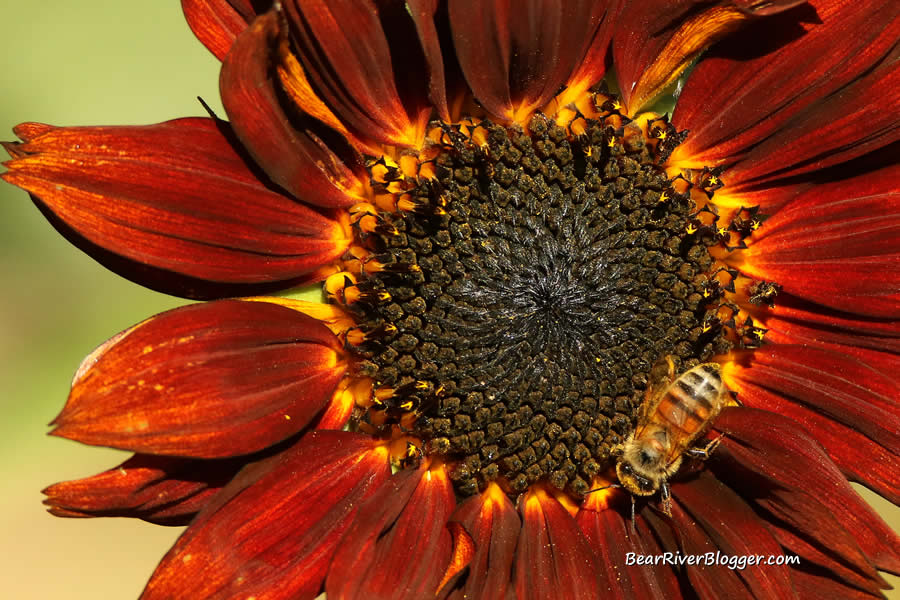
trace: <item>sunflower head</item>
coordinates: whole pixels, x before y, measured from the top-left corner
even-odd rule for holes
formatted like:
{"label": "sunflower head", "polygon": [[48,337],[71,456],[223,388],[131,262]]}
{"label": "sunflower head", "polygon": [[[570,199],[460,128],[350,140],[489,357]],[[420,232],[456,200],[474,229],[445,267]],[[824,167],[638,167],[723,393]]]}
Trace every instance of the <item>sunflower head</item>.
{"label": "sunflower head", "polygon": [[[200,40],[223,61],[220,83],[227,118],[184,119],[147,127],[58,128],[35,124],[19,126],[5,179],[27,190],[69,237],[108,266],[151,288],[210,301],[159,314],[105,342],[81,366],[53,434],[137,453],[115,471],[46,489],[51,511],[64,516],[127,515],[190,526],[160,564],[142,596],[233,598],[420,598],[777,597],[881,593],[876,568],[900,571],[896,537],[847,484],[856,479],[897,502],[900,470],[875,464],[897,448],[896,311],[898,273],[870,270],[875,258],[897,262],[896,159],[897,111],[879,110],[878,99],[896,89],[896,11],[889,2],[853,6],[831,2],[436,2],[184,1],[185,15]],[[628,556],[727,556],[704,571],[693,562],[635,567]],[[320,283],[323,304],[264,293]],[[866,33],[842,38],[846,60],[822,52],[838,32]],[[737,573],[728,564],[752,553],[771,561]],[[666,93],[678,99],[674,115],[653,108]]]}

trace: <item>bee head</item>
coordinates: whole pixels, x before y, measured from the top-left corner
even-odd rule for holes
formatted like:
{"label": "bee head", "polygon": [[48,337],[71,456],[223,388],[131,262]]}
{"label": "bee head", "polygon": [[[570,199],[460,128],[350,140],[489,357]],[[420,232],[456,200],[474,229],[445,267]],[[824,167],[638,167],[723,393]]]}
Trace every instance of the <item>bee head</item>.
{"label": "bee head", "polygon": [[617,477],[624,488],[634,495],[641,496],[646,496],[653,495],[659,489],[658,482],[643,475],[636,471],[630,463],[626,461],[619,461],[616,466]]}

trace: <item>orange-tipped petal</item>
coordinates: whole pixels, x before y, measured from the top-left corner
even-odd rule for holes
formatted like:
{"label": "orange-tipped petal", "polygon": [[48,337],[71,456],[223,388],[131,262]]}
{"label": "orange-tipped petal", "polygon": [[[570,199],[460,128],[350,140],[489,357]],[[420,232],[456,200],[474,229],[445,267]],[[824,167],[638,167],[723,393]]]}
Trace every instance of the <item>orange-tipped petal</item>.
{"label": "orange-tipped petal", "polygon": [[900,396],[900,389],[894,375],[900,367],[900,361],[893,355],[869,351],[858,357],[804,345],[775,345],[755,353],[747,366],[737,363],[726,368],[726,381],[746,406],[763,409],[792,418],[813,434],[833,459],[850,477],[874,488],[887,497],[894,499],[900,498],[900,460],[894,450],[900,446],[900,420],[897,401]]}
{"label": "orange-tipped petal", "polygon": [[[305,72],[322,99],[332,108],[349,130],[363,139],[393,145],[419,147],[432,109],[427,94],[427,82],[404,71],[395,70],[395,51],[404,59],[396,67],[418,74],[424,71],[425,64],[413,21],[402,3],[375,3],[370,0],[284,0],[284,11]],[[389,40],[385,27],[398,28],[404,32]],[[406,45],[397,48],[391,44]]]}
{"label": "orange-tipped petal", "polygon": [[491,115],[505,121],[527,122],[531,112],[547,103],[577,70],[606,12],[606,3],[569,0],[559,2],[492,0],[460,0],[447,5],[457,58],[474,95]]}
{"label": "orange-tipped petal", "polygon": [[494,485],[484,492],[465,501],[456,510],[452,518],[462,524],[471,535],[475,543],[475,553],[469,566],[469,572],[463,585],[449,597],[454,600],[469,598],[504,599],[510,589],[512,568],[517,542],[521,528],[521,522],[513,504],[503,491]]}
{"label": "orange-tipped petal", "polygon": [[346,369],[340,343],[324,325],[301,313],[269,303],[225,300],[177,308],[152,318],[112,338],[86,358],[75,377],[69,399],[61,414],[55,419],[52,434],[92,444],[150,453],[208,458],[234,456],[259,451],[302,430],[327,404]]}
{"label": "orange-tipped petal", "polygon": [[[816,0],[789,13],[764,20],[725,40],[709,52],[691,73],[678,100],[672,120],[676,128],[690,130],[687,140],[674,151],[672,160],[692,166],[733,162],[745,156],[749,150],[783,128],[794,129],[793,120],[832,94],[846,95],[848,91],[839,91],[869,70],[893,47],[900,32],[900,20],[894,0],[878,0],[871,2],[847,2],[831,0]],[[818,152],[827,141],[822,130],[812,138],[810,151]],[[860,139],[877,134],[873,124],[861,126],[856,132]],[[760,155],[762,159],[772,158],[776,169],[785,167],[784,158],[776,153]],[[854,104],[881,107],[881,97],[869,102],[862,98],[854,98]],[[730,173],[729,186],[737,186],[736,173]],[[797,132],[787,135],[787,140],[795,140]],[[778,148],[787,142],[783,139],[771,148]]]}
{"label": "orange-tipped petal", "polygon": [[253,19],[257,13],[251,0],[182,0],[182,9],[189,25],[196,36],[220,61],[224,58],[234,41]]}
{"label": "orange-tipped petal", "polygon": [[[347,208],[359,201],[352,195],[360,186],[361,167],[355,155],[335,134],[310,117],[298,120],[290,118],[280,101],[277,80],[273,73],[281,54],[280,45],[285,41],[278,13],[270,12],[256,18],[239,36],[224,60],[219,82],[223,104],[236,134],[255,160],[275,183],[306,203],[328,208]],[[327,135],[331,144],[342,149],[340,158],[321,137]]]}
{"label": "orange-tipped petal", "polygon": [[896,189],[900,167],[894,166],[835,183],[820,185],[801,195],[767,221],[752,238],[750,248],[743,253],[740,269],[754,277],[779,282],[787,292],[837,310],[873,317],[896,317],[900,299],[900,192]]}
{"label": "orange-tipped petal", "polygon": [[[629,114],[634,115],[665,91],[704,49],[754,19],[786,10],[803,2],[803,0],[778,0],[762,3],[750,0],[737,0],[699,3],[694,0],[645,0],[638,2],[628,2],[617,20],[613,38],[613,58],[623,98]],[[759,4],[766,7],[760,10]]]}
{"label": "orange-tipped petal", "polygon": [[343,537],[326,580],[326,596],[339,600],[418,600],[435,596],[453,557],[453,540],[447,523],[455,507],[455,497],[450,481],[442,466],[426,468],[399,472],[362,508],[354,524]]}
{"label": "orange-tipped petal", "polygon": [[70,240],[109,268],[149,288],[190,297],[207,297],[240,290],[245,294],[317,279],[313,273],[342,254],[349,245],[345,231],[333,215],[319,213],[265,186],[232,143],[227,125],[209,118],[186,118],[148,126],[36,128],[16,128],[27,140],[15,146],[16,157],[5,164],[9,170],[0,177],[30,192],[41,209]]}
{"label": "orange-tipped petal", "polygon": [[576,520],[597,558],[600,597],[612,600],[630,600],[636,598],[651,600],[666,600],[680,597],[678,582],[673,572],[667,565],[637,564],[638,556],[644,557],[654,554],[642,540],[636,525],[623,516],[627,509],[603,507],[583,508],[576,516]]}
{"label": "orange-tipped petal", "polygon": [[572,516],[556,498],[539,488],[528,492],[520,500],[520,510],[523,524],[516,551],[514,580],[516,594],[519,600],[534,600],[559,597],[576,600],[598,598],[598,581],[596,559],[579,527]]}
{"label": "orange-tipped petal", "polygon": [[300,442],[282,453],[245,468],[195,520],[160,563],[142,595],[141,600],[170,600],[174,598],[298,600],[311,600],[319,594],[329,563],[343,533],[357,517],[360,505],[388,480],[390,472],[387,452],[366,436],[346,432],[318,431],[304,436]]}
{"label": "orange-tipped petal", "polygon": [[145,455],[136,455],[116,467],[91,477],[54,484],[42,491],[47,497],[44,501],[52,515],[67,517],[132,517],[163,525],[186,525],[193,517],[246,463],[246,459],[205,460],[187,459]]}

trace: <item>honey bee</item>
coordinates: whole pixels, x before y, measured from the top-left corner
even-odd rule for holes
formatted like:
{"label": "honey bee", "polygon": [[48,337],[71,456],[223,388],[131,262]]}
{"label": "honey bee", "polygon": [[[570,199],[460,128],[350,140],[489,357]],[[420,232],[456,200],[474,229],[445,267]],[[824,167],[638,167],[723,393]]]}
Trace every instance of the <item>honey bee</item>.
{"label": "honey bee", "polygon": [[649,496],[661,492],[663,512],[671,517],[670,495],[668,481],[678,470],[685,456],[705,460],[718,445],[722,436],[718,437],[702,448],[691,447],[695,440],[705,433],[726,403],[727,389],[722,380],[720,364],[704,363],[692,368],[675,378],[673,362],[669,359],[669,384],[656,393],[650,385],[640,409],[636,428],[624,441],[612,450],[617,457],[616,472],[620,485],[634,496]]}

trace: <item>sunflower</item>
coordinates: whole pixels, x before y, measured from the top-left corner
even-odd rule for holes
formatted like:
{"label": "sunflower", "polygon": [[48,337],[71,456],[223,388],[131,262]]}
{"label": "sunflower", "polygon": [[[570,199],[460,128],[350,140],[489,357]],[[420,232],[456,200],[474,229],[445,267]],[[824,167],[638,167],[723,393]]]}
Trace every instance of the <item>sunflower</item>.
{"label": "sunflower", "polygon": [[[857,481],[895,503],[900,499],[897,314],[900,278],[898,7],[895,2],[779,1],[318,1],[182,0],[188,22],[200,41],[223,62],[219,84],[227,118],[185,118],[149,126],[61,127],[28,122],[17,127],[3,179],[26,190],[60,233],[105,266],[149,288],[202,301],[155,316],[111,338],[85,358],[51,434],[136,453],[108,472],[46,488],[49,511],[60,516],[130,516],[165,525],[189,525],[152,576],[141,598],[439,598],[878,598],[886,585],[876,570],[900,573],[900,540],[848,484]],[[302,301],[290,290],[321,283],[325,302]],[[649,447],[663,451],[665,469],[647,473]],[[663,97],[678,98],[671,116],[658,108]]]}

